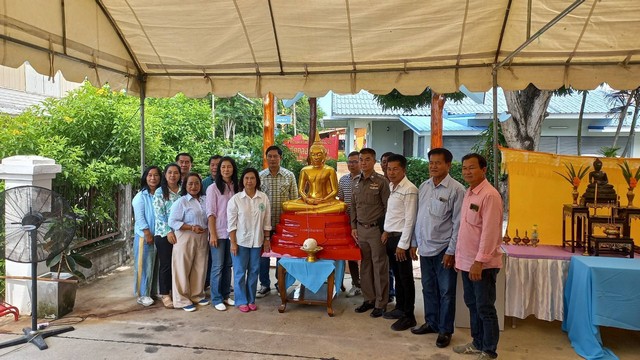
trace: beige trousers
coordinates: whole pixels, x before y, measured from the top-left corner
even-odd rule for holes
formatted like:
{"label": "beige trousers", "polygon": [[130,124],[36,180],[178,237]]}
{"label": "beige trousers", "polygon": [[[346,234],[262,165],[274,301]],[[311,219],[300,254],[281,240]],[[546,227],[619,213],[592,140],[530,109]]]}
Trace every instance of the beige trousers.
{"label": "beige trousers", "polygon": [[172,295],[173,303],[175,308],[182,308],[205,298],[204,292],[209,246],[208,247],[207,233],[197,234],[191,231],[183,231],[179,230],[175,232],[177,240],[173,247],[172,258],[172,286],[173,290]]}

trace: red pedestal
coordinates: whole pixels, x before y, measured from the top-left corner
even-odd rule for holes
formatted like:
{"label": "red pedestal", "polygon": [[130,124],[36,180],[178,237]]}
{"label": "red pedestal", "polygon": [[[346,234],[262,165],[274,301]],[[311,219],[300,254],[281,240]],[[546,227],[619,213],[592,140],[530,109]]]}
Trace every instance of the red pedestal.
{"label": "red pedestal", "polygon": [[286,254],[297,257],[307,257],[306,253],[300,249],[306,239],[313,238],[324,249],[316,254],[317,258],[337,260],[361,260],[360,250],[352,237],[349,216],[345,214],[306,214],[282,213],[280,222],[276,227],[276,232],[272,237],[271,247],[274,252],[281,254]]}

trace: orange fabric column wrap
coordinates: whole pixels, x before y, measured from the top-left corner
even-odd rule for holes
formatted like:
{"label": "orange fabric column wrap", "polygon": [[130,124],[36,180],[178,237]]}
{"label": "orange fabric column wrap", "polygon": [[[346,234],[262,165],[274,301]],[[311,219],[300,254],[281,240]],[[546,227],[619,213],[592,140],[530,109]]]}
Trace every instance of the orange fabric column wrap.
{"label": "orange fabric column wrap", "polygon": [[431,108],[431,144],[430,149],[438,148],[443,147],[443,110],[445,102],[445,97],[432,91]]}
{"label": "orange fabric column wrap", "polygon": [[267,163],[265,154],[267,147],[274,145],[275,114],[274,108],[275,103],[274,94],[270,92],[264,97],[263,103],[263,150],[262,154],[263,158],[263,168],[267,168]]}

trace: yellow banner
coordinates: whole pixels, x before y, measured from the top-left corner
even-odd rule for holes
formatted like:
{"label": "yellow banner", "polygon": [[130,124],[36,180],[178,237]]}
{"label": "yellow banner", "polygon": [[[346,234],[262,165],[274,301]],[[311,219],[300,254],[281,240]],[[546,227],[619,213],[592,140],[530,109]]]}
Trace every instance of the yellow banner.
{"label": "yellow banner", "polygon": [[[562,245],[562,214],[563,204],[571,204],[573,187],[569,182],[555,172],[566,174],[564,163],[572,163],[576,171],[582,165],[591,167],[579,185],[578,191],[581,197],[588,186],[588,173],[593,171],[593,165],[594,157],[571,156],[502,148],[503,168],[508,175],[509,196],[505,201],[509,206],[508,229],[509,236],[513,238],[517,229],[521,238],[528,232],[529,238],[534,224],[538,224],[538,231],[541,244],[556,245]],[[626,160],[633,175],[640,165],[640,158],[600,158],[603,163],[602,169],[607,175],[610,184],[614,186],[615,190],[619,197],[621,206],[627,206],[627,196],[628,186],[618,165]],[[640,226],[636,224],[631,229],[631,236],[635,239],[640,239]],[[598,209],[598,215],[610,215],[609,209]],[[567,238],[570,233],[570,219],[567,219]],[[634,200],[634,204],[640,204],[640,195]]]}

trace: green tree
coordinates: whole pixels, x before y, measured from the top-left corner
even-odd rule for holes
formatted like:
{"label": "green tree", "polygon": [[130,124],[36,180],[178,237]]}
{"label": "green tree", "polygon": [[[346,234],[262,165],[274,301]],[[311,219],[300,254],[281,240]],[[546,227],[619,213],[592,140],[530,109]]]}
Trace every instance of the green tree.
{"label": "green tree", "polygon": [[[147,98],[147,106],[145,110],[145,143],[147,147],[146,156],[147,164],[164,166],[169,163],[174,161],[177,153],[188,152],[193,156],[194,161],[192,170],[204,174],[208,173],[208,160],[210,156],[217,152],[221,145],[222,141],[213,138],[211,130],[212,119],[209,99],[205,98],[195,99],[189,98],[180,93],[170,98]],[[138,128],[137,135],[139,139],[139,124],[136,120]],[[149,143],[154,145],[149,147]]]}
{"label": "green tree", "polygon": [[236,134],[241,134],[247,136],[261,136],[263,127],[262,122],[262,116],[263,112],[261,99],[255,98],[251,99],[241,95],[227,98],[215,98],[215,122],[216,134],[228,141],[232,142]]}
{"label": "green tree", "polygon": [[458,102],[462,100],[465,96],[462,92],[453,93],[441,95],[434,92],[428,87],[419,95],[412,96],[410,95],[404,95],[395,89],[386,95],[374,95],[374,99],[382,106],[383,110],[391,109],[396,110],[401,110],[409,112],[422,107],[431,107],[431,135],[432,137],[431,144],[434,144],[435,136],[439,136],[439,141],[442,142],[442,121],[444,105],[447,100],[452,100]]}

